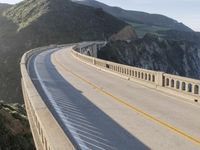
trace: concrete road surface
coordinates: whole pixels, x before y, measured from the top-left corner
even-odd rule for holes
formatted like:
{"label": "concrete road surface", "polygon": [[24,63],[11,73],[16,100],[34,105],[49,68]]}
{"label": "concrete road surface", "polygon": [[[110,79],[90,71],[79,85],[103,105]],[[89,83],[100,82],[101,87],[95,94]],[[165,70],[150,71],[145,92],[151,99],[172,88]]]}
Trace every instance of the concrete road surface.
{"label": "concrete road surface", "polygon": [[90,150],[146,150],[150,149],[161,150],[200,150],[200,106],[196,104],[183,99],[162,93],[116,76],[102,71],[81,62],[72,56],[70,52],[71,47],[66,48],[50,50],[32,57],[28,64],[30,75],[35,85],[52,113],[71,140],[77,149]]}

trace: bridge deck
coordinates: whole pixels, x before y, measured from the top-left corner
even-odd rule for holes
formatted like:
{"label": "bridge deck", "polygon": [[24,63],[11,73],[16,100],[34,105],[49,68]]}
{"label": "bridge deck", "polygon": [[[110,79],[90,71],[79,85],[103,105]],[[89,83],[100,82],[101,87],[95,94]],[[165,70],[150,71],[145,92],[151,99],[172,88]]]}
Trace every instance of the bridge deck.
{"label": "bridge deck", "polygon": [[71,48],[67,48],[55,52],[51,55],[51,51],[41,53],[34,58],[30,64],[30,70],[31,76],[41,93],[50,109],[67,134],[70,135],[71,139],[78,149],[114,149],[125,150],[138,149],[142,150],[149,149],[166,149],[175,150],[179,149],[183,150],[194,149],[192,150],[200,149],[200,106],[183,99],[165,94],[126,80],[119,77],[99,70],[83,63],[72,57],[70,53]]}

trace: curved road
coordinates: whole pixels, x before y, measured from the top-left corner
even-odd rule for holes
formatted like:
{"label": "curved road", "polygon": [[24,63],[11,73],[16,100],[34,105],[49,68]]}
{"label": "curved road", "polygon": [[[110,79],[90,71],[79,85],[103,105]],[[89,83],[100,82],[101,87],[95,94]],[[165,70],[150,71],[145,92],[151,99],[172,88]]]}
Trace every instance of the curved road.
{"label": "curved road", "polygon": [[71,55],[71,46],[64,48],[46,51],[32,57],[29,61],[28,68],[31,78],[42,97],[54,116],[77,149],[90,150],[146,150],[150,149],[175,150],[200,150],[200,106],[196,104],[180,98],[168,95],[126,80],[114,75],[102,71],[81,62]]}

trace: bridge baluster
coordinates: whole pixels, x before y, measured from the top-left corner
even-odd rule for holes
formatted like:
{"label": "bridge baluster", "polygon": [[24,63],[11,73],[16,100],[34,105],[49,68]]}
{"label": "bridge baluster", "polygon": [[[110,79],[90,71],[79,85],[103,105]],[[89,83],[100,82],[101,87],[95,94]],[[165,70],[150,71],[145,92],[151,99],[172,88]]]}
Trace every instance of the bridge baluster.
{"label": "bridge baluster", "polygon": [[[169,90],[166,90],[166,91],[171,90],[170,94],[171,93],[177,94],[178,91],[184,95],[185,94],[196,96],[200,96],[200,83],[199,81],[174,75],[167,74],[163,72],[153,71],[148,70],[134,67],[126,66],[124,65],[111,62],[110,61],[109,66],[108,68],[107,61],[101,60],[102,61],[98,60],[100,61],[95,63],[100,67],[104,67],[119,73],[119,74],[133,78],[136,82],[138,78],[139,83],[141,83],[145,85],[154,87],[159,90],[165,91],[164,89],[165,87]],[[89,57],[84,55],[83,56],[85,50],[83,46],[80,50],[83,54],[79,53],[78,57],[84,60],[87,57],[91,62],[91,57]],[[90,52],[94,55],[94,48],[90,48],[92,47],[90,46],[85,46],[85,48],[88,48]],[[99,49],[98,44],[97,42],[96,46],[99,51]],[[106,44],[104,43],[100,45],[104,46]],[[113,64],[113,65],[110,64],[114,63]],[[93,46],[94,47],[95,43]],[[161,87],[163,88],[158,88]]]}

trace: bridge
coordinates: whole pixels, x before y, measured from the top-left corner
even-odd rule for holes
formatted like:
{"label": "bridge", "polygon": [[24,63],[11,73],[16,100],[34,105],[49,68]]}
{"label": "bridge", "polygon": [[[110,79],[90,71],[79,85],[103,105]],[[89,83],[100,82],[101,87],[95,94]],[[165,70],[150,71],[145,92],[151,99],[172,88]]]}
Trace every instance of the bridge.
{"label": "bridge", "polygon": [[99,59],[97,57],[98,50],[107,43],[103,42],[83,42],[74,44],[62,45],[52,45],[31,50],[24,54],[21,60],[22,87],[27,114],[33,135],[35,144],[38,150],[71,150],[75,149],[88,150],[147,150],[152,149],[161,150],[200,150],[200,106],[198,102],[200,101],[200,81],[188,78],[167,74],[163,72],[152,71],[111,62]]}

